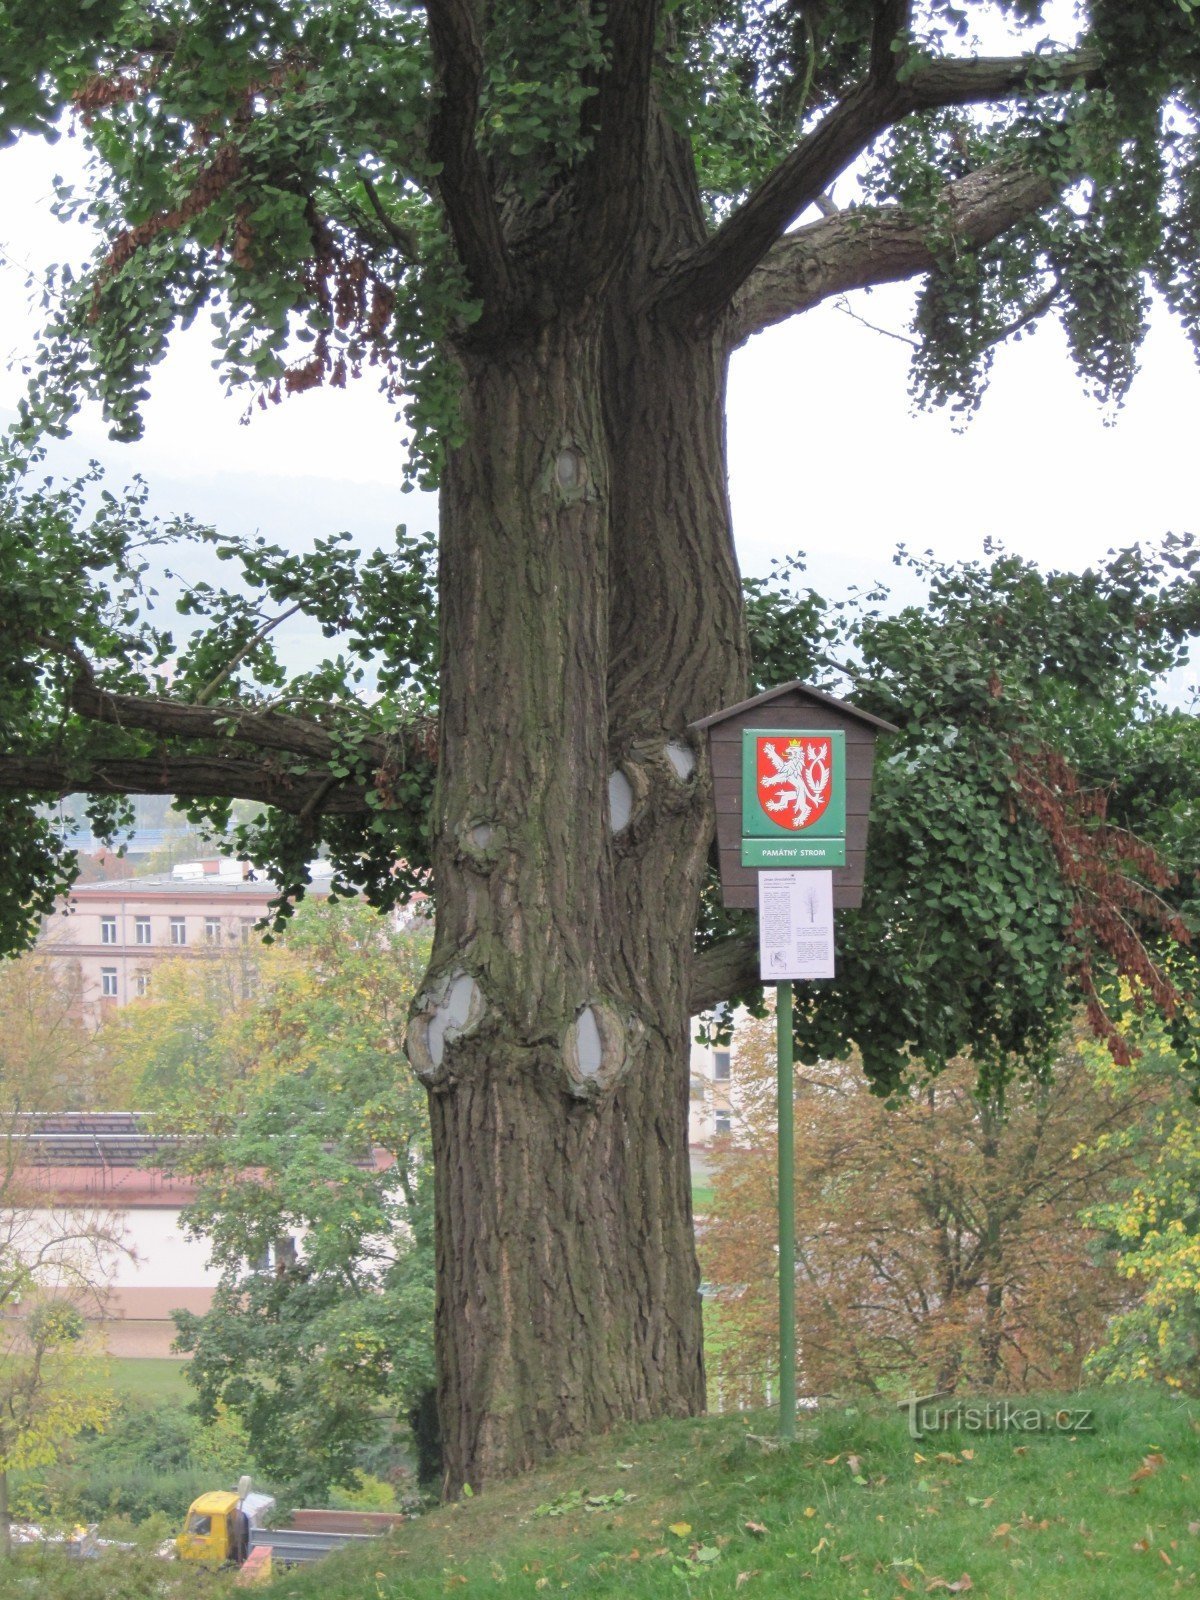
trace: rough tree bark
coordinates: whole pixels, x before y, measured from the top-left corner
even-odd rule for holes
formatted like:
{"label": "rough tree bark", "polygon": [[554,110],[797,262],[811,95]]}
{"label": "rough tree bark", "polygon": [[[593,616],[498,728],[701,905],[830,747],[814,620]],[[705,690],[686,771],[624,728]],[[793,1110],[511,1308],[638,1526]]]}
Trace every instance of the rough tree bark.
{"label": "rough tree bark", "polygon": [[447,1489],[480,1485],[622,1419],[696,1413],[705,1403],[700,1314],[686,1143],[691,960],[698,891],[712,833],[708,786],[686,724],[742,692],[746,657],[726,494],[723,437],[725,335],[709,324],[687,329],[648,312],[646,289],[658,252],[702,236],[694,181],[646,245],[605,287],[481,355],[463,354],[467,441],[449,462],[441,496],[442,720],[435,846],[439,918],[431,969],[410,1034],[409,1051],[430,1092],[437,1185],[439,1398]]}

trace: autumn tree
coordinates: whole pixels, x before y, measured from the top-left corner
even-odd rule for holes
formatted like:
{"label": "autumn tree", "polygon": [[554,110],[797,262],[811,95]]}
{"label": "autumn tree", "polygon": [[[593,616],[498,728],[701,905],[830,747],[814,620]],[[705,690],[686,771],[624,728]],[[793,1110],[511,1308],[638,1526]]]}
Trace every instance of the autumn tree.
{"label": "autumn tree", "polygon": [[152,996],[125,1009],[103,1030],[109,1059],[119,1065],[131,1101],[151,1111],[156,1125],[180,1137],[178,1167],[199,1181],[183,1226],[208,1244],[220,1277],[210,1309],[202,1315],[176,1312],[180,1348],[192,1354],[186,1372],[206,1421],[226,1407],[243,1423],[255,1461],[300,1501],[320,1500],[334,1483],[355,1484],[365,1447],[379,1447],[433,1386],[432,1180],[425,1099],[401,1054],[408,1009],[429,951],[424,927],[398,932],[363,903],[304,905],[278,944],[227,947],[211,959],[169,962],[156,971]]}
{"label": "autumn tree", "polygon": [[1144,1105],[1139,1119],[1094,1138],[1089,1154],[1124,1152],[1127,1161],[1123,1179],[1091,1209],[1087,1221],[1101,1232],[1132,1295],[1089,1360],[1089,1372],[1115,1383],[1158,1381],[1192,1394],[1200,1387],[1200,1211],[1196,1199],[1200,1177],[1200,1108],[1196,1103],[1194,1066],[1172,1049],[1160,1026],[1145,1028],[1139,1058],[1126,1064],[1100,1059],[1095,1067],[1108,1093],[1140,1092]]}
{"label": "autumn tree", "polygon": [[128,1250],[121,1221],[101,1208],[66,1202],[39,1180],[34,1150],[40,1118],[79,1106],[94,1081],[95,1043],[81,1022],[78,987],[40,950],[0,965],[0,1548],[7,1556],[11,1547],[9,1472],[47,1465],[56,1460],[64,1443],[86,1428],[103,1426],[115,1401],[106,1386],[95,1324],[103,1317],[108,1289],[120,1259]]}
{"label": "autumn tree", "polygon": [[[99,816],[123,792],[172,792],[219,816],[231,795],[273,808],[247,846],[296,887],[320,838],[345,876],[386,904],[413,884],[394,864],[433,865],[438,916],[433,958],[410,1025],[408,1051],[430,1095],[437,1180],[439,1389],[449,1488],[506,1474],[617,1419],[694,1412],[705,1394],[685,1140],[687,1016],[745,979],[745,930],[696,957],[693,938],[713,827],[709,782],[688,724],[745,693],[750,657],[726,491],[722,406],[729,353],[754,334],[844,291],[919,276],[917,386],[927,397],[975,403],[998,340],[1057,314],[1087,386],[1118,401],[1132,378],[1151,283],[1195,334],[1197,26],[1190,6],[1095,1],[1059,40],[1031,0],[990,7],[855,0],[829,5],[714,3],[310,3],[41,6],[8,0],[0,8],[1,128],[47,132],[70,115],[96,156],[87,191],[61,202],[95,222],[98,255],[83,279],[62,277],[23,431],[62,431],[83,395],[100,399],[118,436],[134,436],[151,369],[178,327],[210,312],[226,377],[269,401],[372,368],[403,410],[413,475],[440,488],[436,638],[422,542],[362,564],[336,539],[305,556],[222,541],[256,591],[196,594],[212,624],[184,647],[134,620],[138,562],[119,536],[139,507],[109,500],[91,522],[33,481],[7,490],[0,576],[10,597],[2,685],[6,935],[22,938],[71,872],[31,800],[78,788]],[[271,647],[271,625],[296,603],[381,665],[378,694],[363,704],[344,661],[286,686]],[[923,1008],[920,971],[873,1058],[882,1065],[937,1016],[944,1048],[969,1042],[977,994]],[[1039,974],[1055,973],[1071,907],[1070,880],[1047,920]],[[984,49],[975,22],[995,22],[1006,45]]]}
{"label": "autumn tree", "polygon": [[[1128,1300],[1119,1275],[1083,1211],[1106,1196],[1132,1159],[1124,1135],[1153,1098],[1148,1083],[1099,1085],[1086,1055],[1109,1059],[1094,1045],[1066,1048],[1048,1081],[1011,1081],[1003,1091],[980,1089],[977,1065],[963,1060],[887,1099],[872,1095],[857,1063],[827,1063],[799,1072],[796,1082],[797,1352],[802,1384],[812,1393],[864,1390],[876,1394],[999,1387],[1009,1392],[1078,1384],[1085,1355],[1102,1340],[1108,1318]],[[778,1277],[772,1225],[776,1157],[773,1029],[769,1022],[749,1022],[737,1035],[738,1138],[717,1160],[712,1211],[702,1241],[702,1259],[723,1341],[713,1376],[724,1399],[760,1405],[777,1366]]]}

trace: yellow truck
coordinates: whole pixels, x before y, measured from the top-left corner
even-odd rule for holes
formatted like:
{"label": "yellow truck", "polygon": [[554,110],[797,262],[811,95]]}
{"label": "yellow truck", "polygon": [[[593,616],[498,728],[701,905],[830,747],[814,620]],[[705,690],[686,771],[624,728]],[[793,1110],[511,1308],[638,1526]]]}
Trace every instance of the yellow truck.
{"label": "yellow truck", "polygon": [[295,1511],[286,1527],[268,1526],[277,1504],[272,1496],[251,1491],[249,1478],[243,1477],[235,1491],[208,1491],[197,1498],[189,1508],[182,1531],[175,1540],[175,1552],[180,1559],[215,1566],[244,1564],[258,1548],[270,1547],[272,1566],[284,1566],[319,1560],[333,1549],[377,1538],[405,1520],[402,1514],[308,1508]]}
{"label": "yellow truck", "polygon": [[209,1491],[198,1497],[189,1508],[183,1529],[175,1540],[176,1553],[180,1559],[218,1566],[230,1563],[241,1565],[249,1555],[251,1531],[262,1531],[276,1503],[273,1497],[252,1491],[249,1477],[242,1477],[235,1491]]}

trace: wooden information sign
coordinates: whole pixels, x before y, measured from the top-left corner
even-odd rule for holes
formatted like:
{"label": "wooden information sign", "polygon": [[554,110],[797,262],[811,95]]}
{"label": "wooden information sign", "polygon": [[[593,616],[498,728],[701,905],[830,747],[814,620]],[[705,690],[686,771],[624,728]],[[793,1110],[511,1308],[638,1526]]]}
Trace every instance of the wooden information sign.
{"label": "wooden information sign", "polygon": [[896,731],[892,724],[796,680],[692,723],[693,730],[706,733],[713,778],[722,897],[727,908],[758,909],[758,876],[764,870],[829,867],[833,872],[833,904],[837,910],[861,905],[875,741],[879,733]]}
{"label": "wooden information sign", "polygon": [[890,723],[797,681],[778,687],[691,724],[706,733],[714,785],[721,887],[725,906],[758,910],[761,977],[777,986],[778,1202],[780,1438],[794,1441],[796,1412],[792,981],[834,977],[834,909],[861,905],[875,740],[879,733],[897,731]]}

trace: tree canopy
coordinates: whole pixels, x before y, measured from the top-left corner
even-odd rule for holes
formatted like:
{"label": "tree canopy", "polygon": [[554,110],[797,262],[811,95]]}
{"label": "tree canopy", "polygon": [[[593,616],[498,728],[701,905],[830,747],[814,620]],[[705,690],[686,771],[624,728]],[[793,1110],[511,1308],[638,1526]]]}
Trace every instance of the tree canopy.
{"label": "tree canopy", "polygon": [[[1200,193],[1195,117],[1200,48],[1191,4],[1170,0],[1134,7],[1104,0],[1077,11],[1023,0],[967,5],[954,0],[647,4],[295,3],[227,7],[194,0],[57,6],[50,24],[38,5],[9,0],[0,15],[4,71],[0,135],[57,134],[64,111],[83,126],[96,156],[92,183],[59,204],[94,221],[100,241],[92,270],[61,281],[28,425],[61,427],[86,393],[100,398],[118,437],[135,435],[152,368],[176,327],[213,308],[226,378],[269,400],[378,365],[408,424],[414,474],[431,481],[460,431],[451,348],[537,314],[538,283],[550,269],[599,280],[647,198],[652,98],[694,162],[707,237],[662,275],[661,297],[697,316],[729,310],[735,340],[841,290],[925,273],[914,383],[931,399],[975,403],[996,341],[1057,310],[1082,377],[1104,399],[1120,399],[1132,378],[1152,284],[1196,337],[1200,324],[1195,243]],[[853,203],[841,210],[823,197],[850,170]],[[1008,43],[1010,55],[981,54],[984,39]],[[825,214],[788,233],[817,201]]]}

